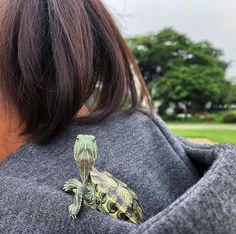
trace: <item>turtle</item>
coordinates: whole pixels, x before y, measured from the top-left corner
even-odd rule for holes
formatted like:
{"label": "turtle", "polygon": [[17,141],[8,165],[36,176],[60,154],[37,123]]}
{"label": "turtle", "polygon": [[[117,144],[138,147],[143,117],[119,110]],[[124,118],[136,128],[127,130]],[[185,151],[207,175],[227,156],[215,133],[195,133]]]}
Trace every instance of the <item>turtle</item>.
{"label": "turtle", "polygon": [[83,135],[79,134],[76,138],[74,146],[74,158],[80,175],[81,181],[76,178],[70,179],[64,183],[63,190],[66,192],[70,192],[74,193],[73,202],[69,206],[69,215],[74,219],[76,218],[81,208],[82,204],[117,219],[137,224],[144,222],[144,211],[142,206],[139,201],[138,196],[127,185],[127,184],[113,177],[112,174],[106,171],[99,170],[94,167],[94,164],[97,157],[97,145],[95,136],[91,135]]}

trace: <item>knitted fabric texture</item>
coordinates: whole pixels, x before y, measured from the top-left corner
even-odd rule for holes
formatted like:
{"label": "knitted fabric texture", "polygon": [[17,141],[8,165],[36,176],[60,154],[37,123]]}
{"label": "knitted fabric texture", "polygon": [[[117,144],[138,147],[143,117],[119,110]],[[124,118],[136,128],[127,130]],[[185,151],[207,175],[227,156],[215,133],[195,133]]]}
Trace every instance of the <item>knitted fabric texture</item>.
{"label": "knitted fabric texture", "polygon": [[[152,120],[148,111],[141,109],[132,114],[122,111],[113,114],[98,124],[89,125],[81,124],[76,121],[72,121],[71,125],[47,144],[39,145],[28,143],[20,147],[4,161],[0,164],[0,233],[133,233],[142,233],[169,234],[173,233],[188,234],[194,233],[215,234],[236,234],[236,147],[230,144],[201,145],[192,143],[185,139],[172,133],[167,127],[162,119],[157,115]],[[68,212],[68,207],[72,201],[72,195],[64,192],[63,187],[64,182],[79,175],[73,156],[73,146],[77,134],[91,134],[96,136],[98,148],[98,156],[95,165],[97,169],[109,171],[116,178],[126,183],[139,196],[140,202],[143,206],[146,216],[145,222],[140,225],[136,225],[123,221],[117,220],[90,208],[83,206],[76,219],[71,219]]]}

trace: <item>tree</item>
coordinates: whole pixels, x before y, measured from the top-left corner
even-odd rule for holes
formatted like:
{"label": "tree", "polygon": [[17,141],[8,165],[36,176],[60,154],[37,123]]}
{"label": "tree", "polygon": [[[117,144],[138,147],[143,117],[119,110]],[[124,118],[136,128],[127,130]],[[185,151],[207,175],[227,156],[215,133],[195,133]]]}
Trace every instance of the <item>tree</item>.
{"label": "tree", "polygon": [[176,104],[176,109],[180,109],[180,104],[184,103],[186,111],[192,113],[199,111],[204,111],[208,102],[212,103],[211,108],[215,108],[226,101],[230,84],[225,78],[225,71],[229,64],[222,59],[223,51],[215,48],[208,41],[194,42],[185,35],[177,32],[171,28],[166,28],[157,34],[135,37],[128,39],[129,44],[136,58],[149,89],[153,98],[162,102],[161,110],[164,111],[172,103]]}
{"label": "tree", "polygon": [[234,86],[233,84],[229,90],[229,94],[226,101],[227,104],[236,104],[236,84],[234,84]]}
{"label": "tree", "polygon": [[183,34],[177,32],[171,28],[167,28],[156,34],[144,36],[141,36],[130,38],[128,40],[129,45],[133,52],[136,58],[142,72],[147,83],[153,80],[159,79],[161,77],[168,71],[173,67],[185,65],[198,64],[204,66],[215,66],[220,67],[224,70],[227,68],[228,64],[220,58],[224,54],[220,49],[215,49],[209,42],[205,41],[197,43],[192,42],[188,37]]}
{"label": "tree", "polygon": [[200,111],[206,110],[206,105],[209,101],[213,104],[218,104],[223,102],[221,101],[227,98],[227,94],[226,90],[229,90],[230,86],[230,82],[224,79],[224,74],[221,68],[213,67],[208,67],[208,68],[198,65],[192,65],[188,66],[184,65],[180,67],[174,67],[163,76],[158,82],[153,81],[149,83],[149,88],[152,96],[154,100],[164,100],[163,105],[167,106],[166,103],[174,103],[176,106],[176,108],[180,108],[181,104],[184,104],[185,108],[185,114],[190,113],[194,114]]}

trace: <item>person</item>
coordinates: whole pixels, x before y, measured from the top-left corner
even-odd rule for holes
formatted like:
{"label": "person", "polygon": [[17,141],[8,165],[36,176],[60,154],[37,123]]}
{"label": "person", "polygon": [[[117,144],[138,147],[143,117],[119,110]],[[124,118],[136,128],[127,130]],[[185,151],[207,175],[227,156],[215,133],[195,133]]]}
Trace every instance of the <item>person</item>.
{"label": "person", "polygon": [[[193,144],[170,132],[160,117],[153,113],[149,95],[140,71],[135,60],[111,15],[101,0],[5,0],[0,2],[0,76],[1,112],[5,114],[4,121],[8,121],[13,130],[9,136],[5,129],[4,139],[10,145],[0,165],[0,233],[177,233],[234,233],[236,226],[236,201],[235,194],[236,188],[234,184],[236,160],[233,156],[236,150],[232,145],[214,145],[202,146]],[[98,211],[83,206],[77,218],[72,220],[68,213],[68,207],[73,197],[62,189],[64,182],[79,175],[73,157],[73,145],[78,134],[96,135],[98,150],[96,169],[110,172],[114,177],[126,183],[138,196],[145,212],[145,223],[138,225],[115,219]],[[17,144],[12,144],[12,138],[17,139]]]}
{"label": "person", "polygon": [[[15,128],[19,125],[20,136],[36,143],[43,143],[65,128],[78,111],[89,102],[89,98],[93,98],[93,106],[86,119],[91,122],[100,121],[111,113],[121,108],[124,102],[129,102],[133,110],[140,105],[141,97],[149,99],[147,90],[135,60],[120,33],[113,19],[100,1],[20,1],[1,1],[1,23],[0,36],[1,40],[0,53],[1,64],[0,69],[1,74],[0,78],[2,99],[1,106],[9,116],[1,119],[11,119]],[[139,91],[137,91],[134,74],[139,85]],[[23,142],[19,139],[15,146],[16,148]],[[16,132],[14,128],[11,132]]]}

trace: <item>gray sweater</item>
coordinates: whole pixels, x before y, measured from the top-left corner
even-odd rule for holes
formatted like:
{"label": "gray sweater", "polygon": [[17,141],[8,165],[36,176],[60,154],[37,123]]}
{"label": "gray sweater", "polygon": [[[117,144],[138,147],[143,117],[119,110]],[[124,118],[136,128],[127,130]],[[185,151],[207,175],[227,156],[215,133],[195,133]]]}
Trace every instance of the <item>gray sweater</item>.
{"label": "gray sweater", "polygon": [[[167,127],[161,118],[156,115],[154,120],[151,119],[149,113],[143,110],[139,110],[131,115],[123,111],[115,113],[97,125],[86,125],[73,121],[67,130],[55,137],[50,143],[43,145],[28,143],[19,148],[0,165],[0,233],[113,233],[144,233],[167,234],[171,233],[188,234],[194,233],[215,234],[236,234],[236,148],[230,144],[200,145],[191,143],[183,138],[175,135]],[[138,195],[146,213],[146,221],[140,225],[135,225],[127,222],[114,219],[97,211],[84,206],[76,219],[70,219],[67,206],[72,203],[72,196],[62,190],[64,182],[70,178],[77,177],[78,173],[73,156],[73,145],[77,134],[92,134],[97,137],[98,155],[95,168],[108,171],[116,177],[129,185]]]}

